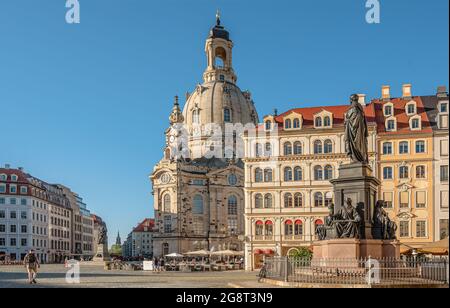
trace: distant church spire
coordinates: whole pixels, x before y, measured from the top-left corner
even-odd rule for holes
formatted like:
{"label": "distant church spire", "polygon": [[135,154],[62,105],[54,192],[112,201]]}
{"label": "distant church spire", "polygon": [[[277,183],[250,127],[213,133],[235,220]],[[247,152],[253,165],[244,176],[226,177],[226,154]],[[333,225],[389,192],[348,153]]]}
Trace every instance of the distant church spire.
{"label": "distant church spire", "polygon": [[116,241],[116,245],[121,245],[121,240],[120,233],[119,230],[117,236]]}

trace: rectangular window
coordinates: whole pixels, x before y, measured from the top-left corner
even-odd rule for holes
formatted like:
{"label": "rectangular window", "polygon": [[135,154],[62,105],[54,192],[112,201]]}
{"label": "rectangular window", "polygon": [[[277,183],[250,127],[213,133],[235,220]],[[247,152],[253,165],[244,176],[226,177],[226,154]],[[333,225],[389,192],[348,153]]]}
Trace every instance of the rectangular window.
{"label": "rectangular window", "polygon": [[17,226],[15,225],[10,225],[10,233],[16,233],[17,231]]}
{"label": "rectangular window", "polygon": [[171,216],[165,216],[164,219],[164,233],[171,233],[172,231],[172,225]]}
{"label": "rectangular window", "polygon": [[26,186],[21,186],[20,189],[20,193],[23,194],[27,194],[28,191]]}
{"label": "rectangular window", "polygon": [[439,226],[440,230],[440,240],[441,240],[445,239],[449,237],[449,219],[441,219],[440,222]]}
{"label": "rectangular window", "polygon": [[384,191],[383,196],[385,202],[385,206],[388,208],[392,208],[393,206],[393,193],[391,192],[385,192]]}
{"label": "rectangular window", "polygon": [[27,225],[22,225],[21,228],[21,233],[27,233]]}
{"label": "rectangular window", "polygon": [[21,199],[21,205],[25,206],[26,204],[27,206],[27,200],[25,199]]}
{"label": "rectangular window", "polygon": [[5,184],[1,184],[0,187],[0,193],[6,193],[6,185]]}
{"label": "rectangular window", "polygon": [[17,186],[15,185],[10,185],[10,193],[15,194],[17,193]]}
{"label": "rectangular window", "polygon": [[402,154],[408,154],[409,152],[409,146],[408,142],[400,142],[399,147],[399,153]]}
{"label": "rectangular window", "polygon": [[6,217],[5,211],[0,211],[0,219],[5,219]]}
{"label": "rectangular window", "polygon": [[22,238],[21,241],[21,245],[22,247],[26,247],[27,245],[27,239],[26,238]]}
{"label": "rectangular window", "polygon": [[449,173],[448,175],[449,170],[448,165],[445,165],[440,167],[440,181],[443,182],[448,182],[448,177]]}
{"label": "rectangular window", "polygon": [[383,144],[383,154],[386,155],[391,155],[393,153],[392,144],[391,142],[387,142]]}
{"label": "rectangular window", "polygon": [[383,172],[383,179],[388,180],[393,179],[393,176],[392,167],[384,167]]}
{"label": "rectangular window", "polygon": [[407,221],[400,221],[400,237],[409,237],[409,222]]}
{"label": "rectangular window", "polygon": [[440,112],[443,113],[447,113],[448,111],[448,104],[446,103],[441,103],[440,106]]}
{"label": "rectangular window", "polygon": [[418,179],[422,179],[426,178],[426,175],[425,166],[417,166],[416,169],[416,178]]}
{"label": "rectangular window", "polygon": [[425,141],[417,141],[416,144],[416,153],[425,153]]}
{"label": "rectangular window", "polygon": [[5,203],[5,198],[1,197],[3,198],[0,198],[0,205],[4,205]]}
{"label": "rectangular window", "polygon": [[17,219],[17,213],[15,211],[11,211],[13,212],[10,212],[10,219]]}
{"label": "rectangular window", "polygon": [[448,114],[444,114],[446,115],[440,115],[439,118],[439,128],[442,129],[447,129],[448,127]]}
{"label": "rectangular window", "polygon": [[417,221],[416,224],[416,237],[418,237],[422,238],[426,237],[426,221]]}
{"label": "rectangular window", "polygon": [[443,156],[448,156],[449,154],[449,145],[448,140],[444,140],[446,139],[440,141],[440,155]]}
{"label": "rectangular window", "polygon": [[0,233],[5,233],[6,231],[6,225],[2,224],[1,226],[0,224]]}
{"label": "rectangular window", "polygon": [[17,240],[15,238],[11,238],[10,241],[10,246],[15,247],[17,244]]}
{"label": "rectangular window", "polygon": [[6,246],[6,242],[5,238],[0,238],[0,246],[2,247]]}
{"label": "rectangular window", "polygon": [[17,199],[15,198],[11,198],[10,201],[11,206],[12,205],[16,205],[17,203]]}
{"label": "rectangular window", "polygon": [[448,195],[449,197],[448,191],[441,191],[440,194],[440,205],[441,209],[448,209],[449,207],[449,202]]}
{"label": "rectangular window", "polygon": [[408,208],[409,206],[409,193],[407,192],[401,192],[400,195],[400,208]]}
{"label": "rectangular window", "polygon": [[418,191],[416,194],[416,207],[419,208],[425,208],[427,203],[426,200],[426,192],[424,191]]}

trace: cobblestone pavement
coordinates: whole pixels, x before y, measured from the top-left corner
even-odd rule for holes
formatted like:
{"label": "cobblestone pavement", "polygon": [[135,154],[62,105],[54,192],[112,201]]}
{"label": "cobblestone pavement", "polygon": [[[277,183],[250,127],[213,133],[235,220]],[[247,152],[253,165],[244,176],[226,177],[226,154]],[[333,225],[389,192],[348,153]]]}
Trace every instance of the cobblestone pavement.
{"label": "cobblestone pavement", "polygon": [[27,278],[24,267],[20,266],[0,266],[0,288],[40,288],[44,287],[49,288],[75,288],[79,287],[88,288],[159,288],[163,287],[172,288],[235,288],[239,287],[252,288],[265,288],[270,286],[258,283],[255,272],[250,273],[242,271],[224,272],[207,272],[203,273],[199,272],[190,273],[170,272],[157,273],[138,271],[104,271],[102,267],[98,266],[81,266],[80,284],[67,284],[65,279],[67,269],[62,265],[42,265],[37,276],[38,285],[28,285]]}

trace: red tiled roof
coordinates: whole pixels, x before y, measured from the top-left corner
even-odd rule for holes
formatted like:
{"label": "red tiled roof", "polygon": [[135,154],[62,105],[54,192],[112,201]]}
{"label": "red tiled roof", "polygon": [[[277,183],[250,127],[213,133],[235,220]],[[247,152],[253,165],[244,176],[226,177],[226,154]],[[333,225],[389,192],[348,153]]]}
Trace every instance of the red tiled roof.
{"label": "red tiled roof", "polygon": [[[377,124],[377,130],[379,134],[388,135],[392,135],[405,133],[409,133],[411,132],[409,124],[409,119],[412,117],[406,114],[406,105],[412,101],[415,101],[417,110],[416,114],[421,117],[421,121],[422,129],[416,133],[432,133],[432,126],[428,117],[427,112],[422,100],[422,97],[417,96],[410,99],[397,98],[393,98],[388,101],[379,100],[374,100],[373,103],[375,107],[376,120]],[[386,117],[384,115],[383,110],[384,104],[392,103],[394,107],[394,117],[396,118],[397,126],[397,130],[392,132],[386,131],[385,124]]]}
{"label": "red tiled roof", "polygon": [[0,174],[6,174],[8,177],[7,182],[10,182],[11,180],[10,176],[13,175],[17,175],[18,177],[18,183],[27,184],[29,184],[28,178],[31,176],[18,169],[14,169],[8,168],[9,169],[4,168],[0,168]]}
{"label": "red tiled roof", "polygon": [[155,221],[154,219],[146,218],[136,227],[133,230],[133,232],[149,232],[153,231],[155,225]]}
{"label": "red tiled roof", "polygon": [[[278,124],[278,128],[282,129],[284,125],[284,118],[294,112],[302,115],[303,121],[303,128],[314,128],[314,116],[319,113],[323,111],[330,112],[333,116],[333,126],[341,126],[344,124],[345,114],[351,106],[349,105],[342,105],[320,106],[315,107],[295,108],[290,110],[275,117],[275,120]],[[366,117],[368,123],[375,123],[376,118],[375,115],[375,111],[374,107],[372,103],[365,105],[364,109]],[[257,129],[264,129],[264,125],[260,125]]]}

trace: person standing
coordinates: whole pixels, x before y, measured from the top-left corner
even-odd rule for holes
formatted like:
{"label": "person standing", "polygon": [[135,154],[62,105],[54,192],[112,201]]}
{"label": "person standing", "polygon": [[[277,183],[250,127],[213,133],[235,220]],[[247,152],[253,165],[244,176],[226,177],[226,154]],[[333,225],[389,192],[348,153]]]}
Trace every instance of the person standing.
{"label": "person standing", "polygon": [[39,261],[35,254],[33,250],[30,250],[28,254],[25,256],[24,260],[24,264],[27,270],[28,276],[28,280],[30,284],[37,284],[36,278],[37,274],[37,271],[40,266]]}

